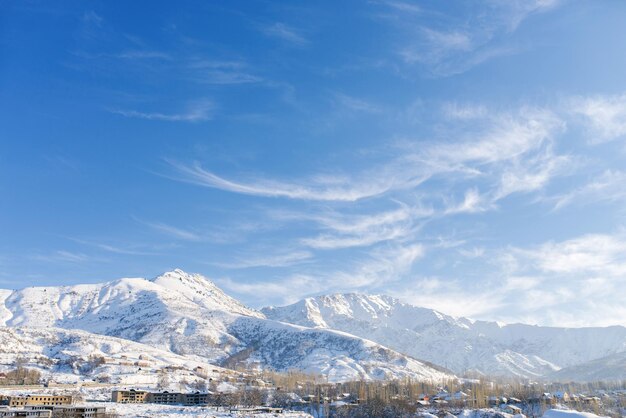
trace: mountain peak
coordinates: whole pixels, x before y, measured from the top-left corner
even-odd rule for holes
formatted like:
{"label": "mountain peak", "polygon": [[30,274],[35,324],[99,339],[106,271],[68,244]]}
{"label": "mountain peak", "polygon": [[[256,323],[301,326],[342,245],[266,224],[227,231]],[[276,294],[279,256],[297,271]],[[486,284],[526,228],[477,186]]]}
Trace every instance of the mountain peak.
{"label": "mountain peak", "polygon": [[209,280],[198,274],[194,274],[188,273],[181,269],[177,268],[170,271],[167,271],[152,279],[151,281],[156,282],[160,280],[180,280],[178,281],[194,280],[197,278],[201,278],[208,282]]}
{"label": "mountain peak", "polygon": [[235,299],[229,296],[217,286],[214,282],[199,274],[186,272],[181,269],[175,269],[162,274],[150,281],[162,287],[179,293],[198,304],[200,304],[209,309],[229,312],[249,316],[262,317],[262,314],[252,309],[247,307]]}

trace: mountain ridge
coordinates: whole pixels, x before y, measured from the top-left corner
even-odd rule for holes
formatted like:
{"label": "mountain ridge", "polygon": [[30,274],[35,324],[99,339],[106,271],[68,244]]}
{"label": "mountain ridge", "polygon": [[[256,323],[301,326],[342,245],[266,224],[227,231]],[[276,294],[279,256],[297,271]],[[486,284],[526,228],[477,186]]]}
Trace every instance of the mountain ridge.
{"label": "mountain ridge", "polygon": [[30,287],[18,290],[0,290],[0,325],[7,328],[80,330],[94,334],[127,340],[180,356],[198,356],[210,364],[281,370],[295,369],[325,375],[331,380],[415,378],[430,380],[443,380],[456,375],[475,374],[531,379],[560,377],[559,370],[566,369],[568,377],[584,379],[598,374],[600,369],[621,353],[626,352],[626,328],[618,326],[577,328],[545,327],[522,324],[505,324],[451,316],[435,310],[411,305],[391,296],[356,293],[332,294],[306,298],[285,307],[269,307],[259,310],[248,307],[223,291],[213,282],[203,276],[176,269],[150,279],[126,278],[95,284]]}
{"label": "mountain ridge", "polygon": [[387,295],[370,295],[359,293],[337,293],[303,299],[285,307],[270,307],[260,310],[269,318],[314,327],[339,329],[356,335],[365,336],[405,354],[441,365],[459,374],[472,371],[483,374],[529,378],[547,377],[564,367],[569,367],[626,350],[626,328],[621,326],[576,328],[554,327],[544,327],[522,324],[506,324],[450,316],[434,310],[410,305]]}
{"label": "mountain ridge", "polygon": [[337,330],[308,328],[267,319],[263,313],[247,307],[221,290],[217,285],[200,275],[189,274],[181,270],[172,270],[152,279],[128,278],[96,284],[65,286],[32,287],[0,293],[0,325],[7,327],[40,328],[44,327],[86,331],[96,334],[125,339],[184,356],[189,355],[200,356],[211,364],[225,364],[235,359],[247,366],[283,370],[295,369],[322,374],[333,380],[404,378],[438,380],[449,379],[452,375],[369,340]]}

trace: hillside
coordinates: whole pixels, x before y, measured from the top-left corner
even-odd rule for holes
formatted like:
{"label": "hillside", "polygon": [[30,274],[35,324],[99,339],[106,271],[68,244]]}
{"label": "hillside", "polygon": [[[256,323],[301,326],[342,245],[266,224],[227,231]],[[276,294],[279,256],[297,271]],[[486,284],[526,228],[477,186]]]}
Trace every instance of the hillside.
{"label": "hillside", "polygon": [[593,382],[601,380],[610,381],[623,381],[626,377],[626,352],[622,352],[611,355],[580,364],[564,368],[550,375],[549,378],[556,381],[561,381],[565,382],[572,381]]}
{"label": "hillside", "polygon": [[167,373],[172,381],[177,378],[194,379],[192,371],[201,366],[204,375],[213,376],[228,371],[209,364],[198,357],[182,356],[132,341],[75,330],[66,330],[58,328],[30,328],[20,327],[14,328],[0,327],[0,364],[8,368],[13,367],[18,364],[39,370],[45,379],[63,383],[71,383],[86,380],[94,380],[108,383],[133,384],[156,384],[159,376],[155,373],[167,367],[172,369]]}

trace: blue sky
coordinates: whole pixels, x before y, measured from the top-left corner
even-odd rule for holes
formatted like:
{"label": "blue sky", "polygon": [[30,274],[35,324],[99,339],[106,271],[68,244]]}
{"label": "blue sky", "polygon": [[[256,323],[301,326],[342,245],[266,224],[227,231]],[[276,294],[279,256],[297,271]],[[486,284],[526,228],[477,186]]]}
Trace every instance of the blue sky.
{"label": "blue sky", "polygon": [[451,314],[503,321],[572,326],[626,324],[626,166],[626,56],[621,40],[626,38],[626,4],[622,2],[510,1],[367,1],[88,2],[0,1],[0,281],[3,288],[105,281],[121,277],[151,277],[174,267],[203,274],[249,305],[284,304],[308,295],[351,291],[383,293]]}

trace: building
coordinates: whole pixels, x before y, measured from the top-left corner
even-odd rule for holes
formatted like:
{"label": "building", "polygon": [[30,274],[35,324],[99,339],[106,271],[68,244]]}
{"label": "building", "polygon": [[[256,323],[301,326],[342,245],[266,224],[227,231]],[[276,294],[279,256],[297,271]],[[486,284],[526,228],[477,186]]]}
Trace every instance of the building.
{"label": "building", "polygon": [[41,418],[49,418],[52,416],[50,410],[33,410],[20,409],[4,408],[0,408],[0,417],[18,417]]}
{"label": "building", "polygon": [[553,394],[553,395],[558,401],[563,402],[568,402],[570,401],[570,397],[568,393],[566,392],[558,391]]}
{"label": "building", "polygon": [[146,402],[159,404],[180,405],[204,405],[208,404],[210,394],[197,392],[184,394],[185,393],[169,392],[165,391],[158,393],[149,393]]}
{"label": "building", "polygon": [[66,395],[44,395],[36,394],[38,395],[16,396],[0,396],[0,405],[12,407],[39,406],[53,406],[72,405],[73,401],[72,396]]}
{"label": "building", "polygon": [[32,406],[30,407],[25,407],[25,410],[36,411],[47,411],[51,413],[50,418],[102,418],[106,416],[106,407],[84,406]]}
{"label": "building", "polygon": [[204,405],[208,404],[209,400],[209,393],[194,392],[196,393],[189,393],[183,395],[183,404],[188,405]]}
{"label": "building", "polygon": [[112,402],[121,403],[147,403],[147,397],[149,393],[146,391],[137,391],[133,389],[128,390],[116,390],[112,391]]}
{"label": "building", "polygon": [[556,404],[556,398],[550,393],[543,393],[540,398],[541,402],[552,405]]}
{"label": "building", "polygon": [[104,418],[106,415],[106,407],[80,406],[63,406],[61,407],[54,407],[52,411],[52,418],[70,418]]}
{"label": "building", "polygon": [[182,398],[183,394],[182,393],[163,391],[165,392],[149,393],[146,402],[150,403],[163,404],[182,404]]}
{"label": "building", "polygon": [[158,392],[136,391],[132,389],[127,391],[112,391],[112,401],[119,403],[150,403],[172,405],[205,405],[209,403],[209,393],[200,393],[202,392],[188,393],[170,392],[166,391],[162,392]]}

